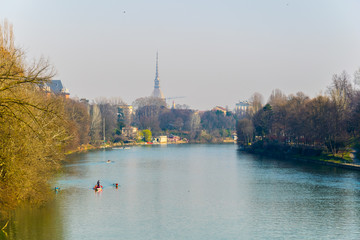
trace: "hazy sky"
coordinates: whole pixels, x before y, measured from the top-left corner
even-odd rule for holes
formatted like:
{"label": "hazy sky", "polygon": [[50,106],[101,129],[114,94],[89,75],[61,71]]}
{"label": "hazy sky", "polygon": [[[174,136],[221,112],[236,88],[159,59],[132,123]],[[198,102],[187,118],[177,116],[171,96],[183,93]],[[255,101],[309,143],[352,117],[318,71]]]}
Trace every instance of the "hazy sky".
{"label": "hazy sky", "polygon": [[137,98],[150,95],[154,85],[156,51],[159,51],[159,68],[162,91],[166,97],[186,96],[183,98],[175,99],[177,103],[187,104],[192,108],[204,110],[219,105],[232,109],[237,101],[248,99],[255,91],[263,94],[266,101],[273,89],[278,88],[288,94],[302,91],[312,97],[325,90],[330,83],[333,74],[345,70],[352,75],[360,66],[360,0],[232,0],[225,1],[202,0],[154,0],[150,1],[126,0],[0,0],[0,18],[6,18],[13,23],[17,46],[24,48],[29,58],[38,58],[42,56],[49,59],[58,72],[56,79],[61,79],[74,97],[93,99],[101,96],[110,97],[120,97],[130,104]]}

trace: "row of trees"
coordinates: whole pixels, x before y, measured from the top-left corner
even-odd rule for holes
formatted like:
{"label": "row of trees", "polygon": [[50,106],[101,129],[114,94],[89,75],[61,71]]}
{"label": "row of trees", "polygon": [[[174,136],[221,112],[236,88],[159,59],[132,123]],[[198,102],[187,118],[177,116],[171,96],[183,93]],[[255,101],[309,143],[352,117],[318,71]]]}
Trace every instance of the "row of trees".
{"label": "row of trees", "polygon": [[245,145],[258,140],[266,140],[270,142],[277,142],[289,145],[303,145],[323,149],[335,154],[342,150],[350,145],[360,137],[360,91],[356,88],[360,75],[360,71],[355,73],[354,84],[352,84],[351,77],[345,72],[333,75],[332,84],[327,89],[326,94],[311,98],[300,92],[294,95],[287,96],[279,90],[274,90],[271,95],[268,102],[264,107],[252,114],[248,114],[242,119],[237,122],[237,131],[239,144]]}
{"label": "row of trees", "polygon": [[118,112],[118,107],[122,105],[126,105],[121,98],[109,98],[111,99],[103,98],[99,98],[90,104],[86,103],[82,103],[88,108],[88,113],[90,120],[90,132],[87,132],[90,138],[88,142],[95,145],[103,143],[104,141],[111,142],[118,140],[121,134],[121,130],[125,125],[123,122],[119,121]]}
{"label": "row of trees", "polygon": [[[105,136],[106,142],[117,142],[121,141],[136,140],[122,135],[122,128],[126,126],[131,126],[136,127],[140,130],[149,130],[154,136],[159,135],[178,134],[193,141],[206,142],[212,142],[226,137],[230,137],[235,128],[236,119],[238,115],[233,114],[229,112],[225,115],[221,112],[207,111],[201,112],[189,109],[185,107],[173,109],[168,108],[164,99],[149,97],[137,98],[133,103],[134,112],[131,118],[131,123],[127,122],[121,116],[121,106],[127,105],[121,99],[117,98],[110,99],[102,98],[96,100],[90,104],[86,103],[73,102],[81,111],[77,113],[76,109],[70,112],[74,113],[74,119],[77,119],[78,129],[82,130],[74,135],[78,136],[74,140],[81,144],[89,143],[94,144],[102,144]],[[81,110],[87,108],[87,117],[85,111]],[[144,139],[140,135],[138,139]],[[81,109],[79,104],[82,105]]]}
{"label": "row of trees", "polygon": [[208,111],[201,112],[186,108],[174,109],[167,108],[165,100],[159,98],[147,97],[144,98],[140,98],[134,101],[133,106],[136,108],[136,112],[134,116],[133,125],[138,127],[141,129],[149,129],[156,135],[171,133],[180,134],[187,137],[192,141],[203,141],[212,142],[218,139],[231,136],[231,132],[235,130],[236,116],[230,112],[224,115],[224,112]]}
{"label": "row of trees", "polygon": [[68,104],[63,98],[55,96],[49,96],[41,87],[54,76],[54,72],[48,62],[42,59],[32,64],[26,64],[24,54],[20,49],[15,48],[12,27],[6,20],[0,27],[0,219],[5,216],[8,210],[14,208],[20,203],[26,201],[39,203],[47,199],[48,183],[49,178],[59,167],[59,162],[63,159],[66,146],[72,141],[79,141],[74,138],[72,133],[75,128],[80,137],[83,126],[78,125],[79,108],[76,115],[72,114],[70,109],[79,107],[75,104]]}

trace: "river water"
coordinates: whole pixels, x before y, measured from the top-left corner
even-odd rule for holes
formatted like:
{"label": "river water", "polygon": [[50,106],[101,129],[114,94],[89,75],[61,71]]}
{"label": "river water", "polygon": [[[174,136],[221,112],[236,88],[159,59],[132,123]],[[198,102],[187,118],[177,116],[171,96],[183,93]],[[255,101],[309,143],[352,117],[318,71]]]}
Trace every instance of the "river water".
{"label": "river water", "polygon": [[[259,157],[238,152],[236,145],[228,145],[179,145],[135,147],[128,149],[103,150],[71,156],[56,184],[61,190],[50,203],[39,209],[26,208],[17,210],[7,229],[7,236],[0,232],[0,239],[31,239],[37,240],[84,239],[88,240],[97,239],[200,239],[360,239],[360,172],[333,168]],[[92,189],[98,179],[103,186],[103,192],[95,193]],[[119,189],[113,186],[114,182],[119,182]]]}

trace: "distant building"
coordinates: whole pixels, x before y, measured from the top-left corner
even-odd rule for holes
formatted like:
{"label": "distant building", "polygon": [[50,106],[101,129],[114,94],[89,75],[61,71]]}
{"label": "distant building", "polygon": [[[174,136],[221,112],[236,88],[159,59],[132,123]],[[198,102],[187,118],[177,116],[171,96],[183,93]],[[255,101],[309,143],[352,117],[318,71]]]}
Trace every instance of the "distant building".
{"label": "distant building", "polygon": [[250,103],[247,101],[239,101],[239,103],[236,103],[235,111],[237,112],[241,112],[243,113],[247,112],[252,111],[252,107]]}
{"label": "distant building", "polygon": [[154,89],[151,96],[154,97],[158,98],[165,99],[165,98],[160,88],[160,81],[158,69],[158,54],[157,52],[156,59],[156,73],[154,82],[154,84],[155,82]]}
{"label": "distant building", "polygon": [[234,130],[234,132],[232,132],[231,136],[234,141],[237,141],[238,137],[237,138],[237,134]]}
{"label": "distant building", "polygon": [[168,142],[176,143],[176,142],[180,141],[181,138],[178,136],[170,134],[168,138],[167,139]]}
{"label": "distant building", "polygon": [[168,139],[167,136],[159,136],[158,139],[159,143],[162,144],[167,144]]}
{"label": "distant building", "polygon": [[85,98],[82,98],[78,101],[87,105],[89,104],[89,100]]}
{"label": "distant building", "polygon": [[136,127],[126,126],[127,127],[123,127],[122,130],[122,135],[130,138],[136,138],[138,134],[138,129]]}
{"label": "distant building", "polygon": [[226,115],[227,111],[225,108],[218,106],[214,107],[211,111],[216,112],[220,112],[224,114],[224,117]]}
{"label": "distant building", "polygon": [[61,81],[62,80],[51,80],[45,84],[45,85],[41,87],[49,94],[54,93],[52,94],[63,96],[67,99],[68,99],[70,95],[69,90],[64,87]]}

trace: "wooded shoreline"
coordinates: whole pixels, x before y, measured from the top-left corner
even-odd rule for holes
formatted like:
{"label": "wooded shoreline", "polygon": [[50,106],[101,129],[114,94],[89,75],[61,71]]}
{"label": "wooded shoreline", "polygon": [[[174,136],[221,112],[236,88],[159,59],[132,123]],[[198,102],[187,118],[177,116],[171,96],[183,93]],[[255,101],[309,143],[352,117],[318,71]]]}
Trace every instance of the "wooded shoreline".
{"label": "wooded shoreline", "polygon": [[94,145],[90,145],[90,144],[78,147],[76,150],[68,151],[65,155],[70,155],[74,154],[85,153],[89,151],[94,151],[102,149],[108,149],[126,147],[147,146],[155,145],[153,146],[162,145],[191,144],[236,144],[236,142],[234,141],[226,141],[213,143],[203,142],[192,142],[178,141],[176,142],[170,142],[163,144],[164,143],[159,143],[147,144],[146,142],[142,142],[138,143],[137,142],[131,143],[117,143],[105,145],[97,145],[99,146]]}
{"label": "wooded shoreline", "polygon": [[238,151],[245,152],[247,153],[261,156],[265,156],[288,161],[295,161],[313,164],[320,165],[328,166],[345,169],[351,170],[360,171],[360,165],[352,163],[339,162],[335,162],[335,160],[324,160],[316,159],[304,156],[299,157],[297,156],[288,155],[284,153],[276,153],[269,151],[260,151],[262,152],[256,151],[250,147],[239,147]]}

